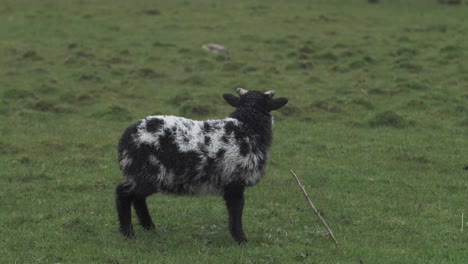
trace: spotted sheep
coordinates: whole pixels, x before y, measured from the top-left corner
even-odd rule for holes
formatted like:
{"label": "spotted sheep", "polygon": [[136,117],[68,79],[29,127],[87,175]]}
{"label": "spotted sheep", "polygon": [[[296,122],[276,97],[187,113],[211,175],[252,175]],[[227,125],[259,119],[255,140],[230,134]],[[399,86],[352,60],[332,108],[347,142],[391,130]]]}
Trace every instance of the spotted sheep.
{"label": "spotted sheep", "polygon": [[150,116],[127,128],[120,140],[118,148],[118,157],[120,168],[127,180],[116,186],[116,203],[121,233],[127,237],[135,237],[131,220],[131,206],[133,205],[141,226],[146,229],[154,229],[154,225],[147,206],[146,197],[154,193],[187,194],[212,193],[223,195],[228,212],[229,229],[234,239],[239,243],[247,241],[242,226],[242,217],[245,187],[254,185],[259,182],[265,171],[265,166],[272,141],[272,128],[273,118],[270,111],[279,109],[288,103],[287,98],[273,99],[274,92],[248,91],[238,87],[238,96],[231,94],[223,94],[224,100],[236,109],[228,118],[216,120],[197,121],[181,117],[171,116]]}

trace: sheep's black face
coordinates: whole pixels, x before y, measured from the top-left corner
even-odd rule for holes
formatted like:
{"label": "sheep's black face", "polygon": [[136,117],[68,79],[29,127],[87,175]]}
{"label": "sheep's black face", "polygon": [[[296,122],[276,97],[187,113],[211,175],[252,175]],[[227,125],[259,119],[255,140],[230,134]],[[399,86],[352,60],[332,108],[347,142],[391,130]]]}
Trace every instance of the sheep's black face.
{"label": "sheep's black face", "polygon": [[237,91],[240,96],[240,98],[232,94],[224,94],[223,97],[231,106],[236,107],[249,107],[256,108],[264,112],[268,112],[279,109],[288,103],[288,99],[283,97],[277,99],[273,99],[274,91],[261,92],[257,91],[248,91],[241,88],[237,88]]}

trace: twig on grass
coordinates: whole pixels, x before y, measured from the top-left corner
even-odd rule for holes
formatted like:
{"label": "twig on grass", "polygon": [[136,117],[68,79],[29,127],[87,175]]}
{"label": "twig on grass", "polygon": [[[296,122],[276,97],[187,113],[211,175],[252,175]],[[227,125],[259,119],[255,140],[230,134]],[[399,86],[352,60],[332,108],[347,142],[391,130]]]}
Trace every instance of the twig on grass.
{"label": "twig on grass", "polygon": [[335,244],[337,248],[339,248],[339,244],[334,235],[332,231],[329,227],[316,208],[312,202],[304,187],[301,183],[299,179],[295,173],[294,173],[291,168],[290,173],[293,175],[307,200],[310,206],[314,212],[320,220],[325,227],[328,233],[334,241]]}
{"label": "twig on grass", "polygon": [[463,234],[464,222],[464,214],[462,211],[461,218],[461,231]]}

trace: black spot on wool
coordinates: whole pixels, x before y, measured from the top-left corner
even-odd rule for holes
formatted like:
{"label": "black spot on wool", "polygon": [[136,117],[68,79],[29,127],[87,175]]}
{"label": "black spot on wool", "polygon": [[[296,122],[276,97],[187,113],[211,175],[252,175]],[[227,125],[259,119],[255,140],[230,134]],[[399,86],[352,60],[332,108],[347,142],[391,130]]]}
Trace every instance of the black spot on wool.
{"label": "black spot on wool", "polygon": [[219,160],[220,159],[224,158],[225,152],[226,154],[226,149],[221,148],[221,150],[220,148],[216,154],[216,156]]}
{"label": "black spot on wool", "polygon": [[188,137],[187,133],[185,133],[182,135],[183,141],[184,143],[188,144],[190,142],[190,138]]}
{"label": "black spot on wool", "polygon": [[209,136],[205,136],[204,139],[204,143],[207,147],[208,146],[211,144],[211,138]]}
{"label": "black spot on wool", "polygon": [[242,140],[242,138],[245,137],[244,133],[239,126],[234,123],[233,121],[230,121],[226,123],[224,127],[225,133],[227,135],[233,134],[237,142],[238,141]]}
{"label": "black spot on wool", "polygon": [[[138,182],[142,180],[142,183],[136,185],[141,193],[149,194],[156,191],[153,186],[145,183],[146,177],[154,177],[160,173],[160,167],[155,164],[151,161],[152,155],[168,170],[174,173],[175,177],[171,186],[160,185],[161,191],[167,191],[171,193],[183,194],[188,192],[186,184],[196,185],[208,179],[205,177],[199,178],[197,169],[201,166],[202,160],[201,156],[202,152],[199,153],[195,151],[182,152],[176,142],[175,135],[172,129],[166,128],[158,139],[159,143],[158,147],[144,143],[138,144],[134,143],[134,139],[138,134],[138,126],[142,123],[140,122],[129,127],[124,133],[119,143],[119,162],[126,158],[132,161],[126,166],[121,168],[125,175],[131,175],[136,176],[131,178]],[[152,122],[150,127],[154,128],[158,122]]]}
{"label": "black spot on wool", "polygon": [[203,171],[204,175],[212,175],[216,170],[216,166],[215,166],[218,159],[216,158],[214,158],[208,157],[207,160],[206,166],[205,166]]}
{"label": "black spot on wool", "polygon": [[[138,145],[134,142],[134,138],[137,136],[138,126],[142,123],[140,122],[129,127],[124,133],[119,143],[118,150],[119,148],[119,163],[125,158],[129,159],[130,161],[128,165],[121,168],[125,175],[137,175],[140,177],[133,177],[137,181],[144,181],[145,176],[156,175],[160,173],[160,167],[155,165],[150,162],[149,157],[156,152],[156,149],[152,146],[145,144]],[[137,184],[139,195],[148,195],[157,191],[153,186],[145,184]]]}
{"label": "black spot on wool", "polygon": [[193,125],[193,123],[186,121],[185,121],[182,123],[185,128],[189,130],[192,129]]}
{"label": "black spot on wool", "polygon": [[[206,165],[205,166],[203,170],[203,175],[199,182],[202,183],[205,181],[209,181],[215,185],[219,184],[216,177],[212,177],[218,174],[216,173],[220,173],[219,170],[220,169],[219,164],[223,164],[224,158],[226,151],[226,149],[220,148],[213,159],[213,157],[207,157]],[[212,182],[214,180],[216,180],[216,182]]]}
{"label": "black spot on wool", "polygon": [[250,146],[247,141],[243,140],[242,140],[240,144],[240,154],[245,157],[250,151]]}
{"label": "black spot on wool", "polygon": [[205,134],[211,131],[212,127],[209,122],[205,121],[203,122],[203,126],[202,130],[204,134]]}
{"label": "black spot on wool", "polygon": [[221,138],[221,141],[226,144],[229,144],[229,141],[227,137],[225,136],[227,135],[223,135]]}
{"label": "black spot on wool", "polygon": [[154,133],[161,129],[161,128],[164,124],[164,120],[156,118],[155,118],[147,121],[146,126],[146,130],[151,133]]}
{"label": "black spot on wool", "polygon": [[192,181],[197,175],[197,167],[199,167],[202,161],[200,155],[195,151],[181,152],[179,147],[176,143],[176,138],[172,131],[166,128],[163,135],[159,136],[159,148],[155,155],[162,164],[166,169],[171,171],[175,174],[174,182],[180,184]]}
{"label": "black spot on wool", "polygon": [[133,140],[133,136],[137,133],[140,122],[137,123],[132,125],[127,128],[123,134],[119,142],[118,149],[119,158],[119,162],[123,159],[122,155],[124,151],[131,149],[134,145]]}

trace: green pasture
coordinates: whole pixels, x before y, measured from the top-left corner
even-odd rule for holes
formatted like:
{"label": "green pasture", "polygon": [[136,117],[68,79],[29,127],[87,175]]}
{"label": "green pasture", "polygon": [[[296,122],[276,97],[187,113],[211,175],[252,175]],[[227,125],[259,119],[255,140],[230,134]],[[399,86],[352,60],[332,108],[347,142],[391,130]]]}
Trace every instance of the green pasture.
{"label": "green pasture", "polygon": [[[322,0],[270,1],[168,0],[161,1],[87,0],[1,0],[0,9],[0,263],[367,263],[468,263],[468,122],[468,5],[451,6],[438,4],[435,0],[384,0],[377,4],[369,4],[364,0]],[[227,230],[227,214],[222,199],[215,196],[179,197],[157,194],[147,200],[157,230],[147,232],[135,224],[136,239],[128,240],[119,234],[114,202],[114,187],[123,180],[117,164],[117,141],[127,126],[146,116],[155,114],[178,115],[200,120],[226,117],[233,109],[221,99],[223,93],[234,92],[237,87],[258,90],[275,90],[277,97],[289,97],[289,105],[275,113],[274,140],[265,176],[258,185],[247,190],[243,222],[249,243],[237,246]],[[310,210],[289,169],[294,170],[342,246],[337,249],[316,217]],[[211,54],[200,47],[206,43],[218,43],[230,49],[226,55]]]}

